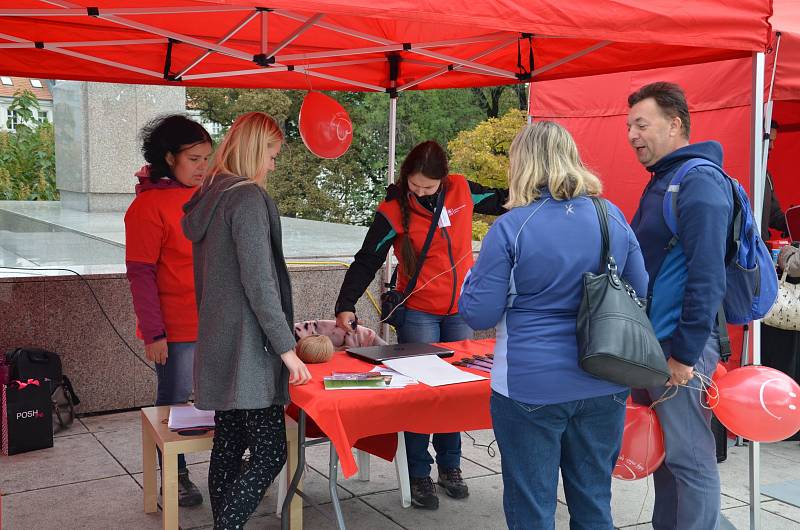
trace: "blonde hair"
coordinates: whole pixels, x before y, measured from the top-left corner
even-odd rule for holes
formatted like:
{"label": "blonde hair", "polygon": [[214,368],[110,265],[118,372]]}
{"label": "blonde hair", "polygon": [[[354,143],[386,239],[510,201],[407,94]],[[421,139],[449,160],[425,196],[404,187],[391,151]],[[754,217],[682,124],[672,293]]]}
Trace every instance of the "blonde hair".
{"label": "blonde hair", "polygon": [[527,205],[540,197],[542,189],[548,189],[555,200],[568,200],[580,195],[598,196],[602,190],[602,184],[598,177],[588,170],[581,160],[574,140],[567,130],[559,124],[549,121],[539,121],[523,127],[511,143],[509,161],[509,200],[504,206],[509,209]]}
{"label": "blonde hair", "polygon": [[334,347],[330,338],[323,335],[311,335],[301,338],[297,343],[295,349],[298,357],[305,363],[323,363],[330,360],[334,351]]}
{"label": "blonde hair", "polygon": [[267,173],[268,155],[268,150],[283,141],[284,135],[276,121],[270,116],[262,112],[249,112],[238,117],[226,134],[215,154],[209,172],[209,178],[204,182],[208,186],[217,174],[224,173],[245,177],[262,184]]}

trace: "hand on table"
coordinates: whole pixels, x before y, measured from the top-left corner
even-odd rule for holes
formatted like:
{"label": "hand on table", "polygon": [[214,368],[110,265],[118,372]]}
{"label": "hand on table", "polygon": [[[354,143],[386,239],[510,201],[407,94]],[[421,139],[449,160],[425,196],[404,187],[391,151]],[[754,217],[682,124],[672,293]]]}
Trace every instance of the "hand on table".
{"label": "hand on table", "polygon": [[336,315],[336,326],[348,333],[352,333],[354,330],[354,324],[357,323],[357,317],[355,313],[347,311],[343,311]]}
{"label": "hand on table", "polygon": [[289,371],[289,383],[293,385],[302,385],[313,379],[307,367],[297,356],[293,349],[281,354],[281,359]]}

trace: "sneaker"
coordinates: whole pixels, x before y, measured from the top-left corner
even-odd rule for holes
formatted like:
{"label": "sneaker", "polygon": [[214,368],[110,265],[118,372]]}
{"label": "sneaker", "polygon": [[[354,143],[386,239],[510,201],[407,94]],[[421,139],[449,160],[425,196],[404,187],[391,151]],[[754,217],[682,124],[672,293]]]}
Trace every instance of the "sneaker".
{"label": "sneaker", "polygon": [[182,507],[187,507],[200,505],[203,501],[203,496],[197,487],[190,479],[188,469],[184,469],[178,471],[178,504]]}
{"label": "sneaker", "polygon": [[422,509],[433,510],[438,509],[439,504],[439,500],[436,494],[435,485],[430,477],[423,477],[419,478],[411,477],[410,482],[411,495],[412,506]]}
{"label": "sneaker", "polygon": [[439,473],[438,484],[445,488],[447,495],[456,499],[462,499],[468,497],[469,492],[467,484],[464,482],[460,468],[444,469],[440,467],[438,471]]}

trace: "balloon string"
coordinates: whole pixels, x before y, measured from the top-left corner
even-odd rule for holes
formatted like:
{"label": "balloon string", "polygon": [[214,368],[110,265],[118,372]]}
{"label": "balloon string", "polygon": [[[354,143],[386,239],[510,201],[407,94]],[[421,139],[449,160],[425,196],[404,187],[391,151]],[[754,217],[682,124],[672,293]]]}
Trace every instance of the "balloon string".
{"label": "balloon string", "polygon": [[[713,410],[718,402],[719,390],[715,381],[711,378],[699,372],[695,372],[694,376],[698,379],[699,387],[695,387],[688,384],[673,385],[667,388],[658,399],[653,402],[649,407],[654,410],[655,406],[675,397],[679,390],[679,386],[706,393],[707,398],[715,401],[715,405],[709,405],[701,399],[699,405],[708,410]],[[652,437],[655,419],[653,414],[649,416],[649,427],[647,443],[647,450],[645,458],[645,469],[649,469],[648,460],[650,456],[650,445]],[[640,521],[649,495],[650,485],[650,476],[645,476],[646,482],[646,491],[637,520],[637,524]]]}
{"label": "balloon string", "polygon": [[419,287],[414,290],[392,309],[386,317],[379,321],[379,323],[384,323],[389,320],[393,313],[409,299],[414,294],[422,290],[433,281],[440,276],[453,270],[465,259],[472,254],[471,250],[465,254],[449,268],[432,277],[432,278]]}

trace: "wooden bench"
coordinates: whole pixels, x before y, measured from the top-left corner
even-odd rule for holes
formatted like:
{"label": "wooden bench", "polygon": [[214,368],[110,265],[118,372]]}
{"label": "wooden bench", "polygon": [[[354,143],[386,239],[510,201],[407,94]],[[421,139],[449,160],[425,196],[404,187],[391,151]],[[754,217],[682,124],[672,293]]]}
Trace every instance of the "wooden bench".
{"label": "wooden bench", "polygon": [[[156,447],[162,451],[162,518],[164,530],[178,530],[178,490],[177,455],[211,450],[213,443],[213,431],[195,436],[184,436],[169,430],[167,423],[170,407],[165,406],[141,408],[144,511],[149,514],[158,510],[157,499],[158,491],[156,477],[157,462]],[[292,477],[297,466],[297,426],[295,421],[286,416],[286,429],[288,450],[287,469],[288,473],[284,473],[275,481]],[[290,527],[294,530],[302,528],[302,500],[296,496],[292,502],[290,512]],[[283,496],[279,494],[278,502],[282,501]],[[278,487],[285,491],[285,484]]]}

